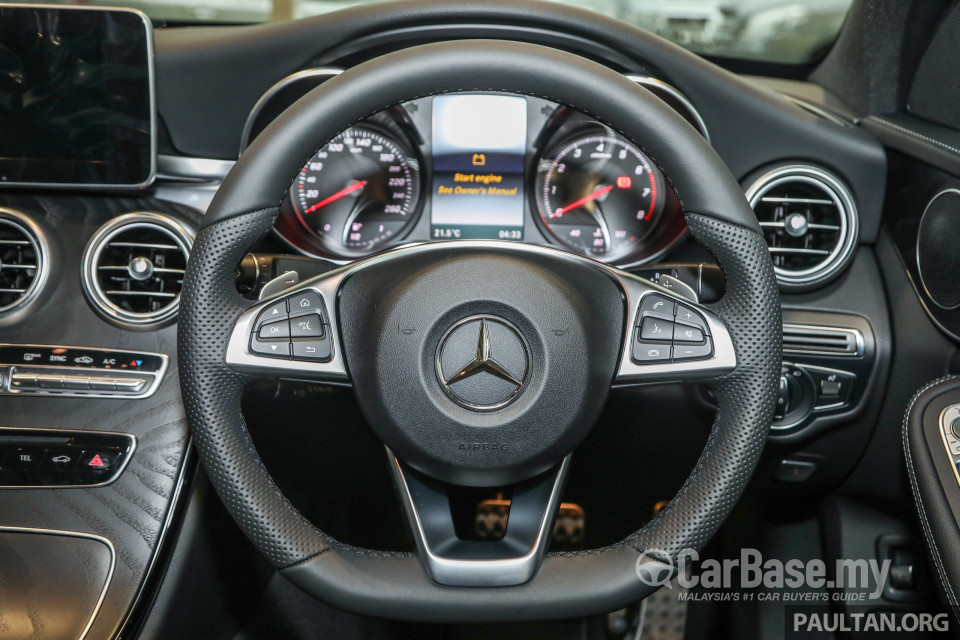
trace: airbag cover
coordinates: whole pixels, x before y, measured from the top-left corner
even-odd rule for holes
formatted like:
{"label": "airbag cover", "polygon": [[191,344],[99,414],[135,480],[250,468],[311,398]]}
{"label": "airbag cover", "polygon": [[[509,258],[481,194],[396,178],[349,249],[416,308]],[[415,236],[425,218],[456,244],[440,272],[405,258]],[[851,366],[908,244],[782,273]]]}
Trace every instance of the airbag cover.
{"label": "airbag cover", "polygon": [[347,365],[360,406],[378,436],[402,459],[424,472],[451,483],[479,486],[504,485],[535,475],[553,466],[585,437],[600,413],[612,380],[624,333],[624,299],[619,283],[593,263],[557,252],[520,250],[506,243],[491,243],[491,248],[453,251],[437,245],[427,251],[385,256],[360,269],[342,285],[338,308]]}

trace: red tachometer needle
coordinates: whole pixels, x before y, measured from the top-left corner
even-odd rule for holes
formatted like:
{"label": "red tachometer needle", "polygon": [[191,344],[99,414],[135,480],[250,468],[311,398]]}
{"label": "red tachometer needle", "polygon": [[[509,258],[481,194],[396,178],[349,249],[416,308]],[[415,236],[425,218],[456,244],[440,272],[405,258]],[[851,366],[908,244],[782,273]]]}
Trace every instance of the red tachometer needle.
{"label": "red tachometer needle", "polygon": [[559,217],[566,213],[608,193],[613,189],[613,185],[607,185],[576,201],[549,215],[552,218]]}
{"label": "red tachometer needle", "polygon": [[355,191],[364,187],[367,183],[366,181],[359,181],[354,183],[342,190],[330,196],[306,209],[305,214],[311,213],[323,207],[328,204],[337,200]]}

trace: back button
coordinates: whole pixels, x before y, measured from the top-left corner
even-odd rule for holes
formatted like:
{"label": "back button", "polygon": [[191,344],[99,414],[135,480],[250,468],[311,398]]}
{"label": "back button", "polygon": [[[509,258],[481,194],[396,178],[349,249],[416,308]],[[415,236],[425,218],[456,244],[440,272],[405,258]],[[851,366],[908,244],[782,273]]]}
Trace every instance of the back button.
{"label": "back button", "polygon": [[294,360],[326,362],[332,358],[332,341],[329,339],[321,340],[297,340],[292,343],[293,347],[293,356]]}

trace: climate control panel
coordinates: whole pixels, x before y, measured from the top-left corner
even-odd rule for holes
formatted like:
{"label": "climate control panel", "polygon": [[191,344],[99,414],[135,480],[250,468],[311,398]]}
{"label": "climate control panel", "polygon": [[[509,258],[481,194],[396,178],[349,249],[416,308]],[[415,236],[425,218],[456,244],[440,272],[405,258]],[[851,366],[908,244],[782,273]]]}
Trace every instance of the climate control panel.
{"label": "climate control panel", "polygon": [[0,344],[0,395],[42,395],[132,399],[148,397],[156,391],[168,366],[168,357],[162,354],[79,347]]}

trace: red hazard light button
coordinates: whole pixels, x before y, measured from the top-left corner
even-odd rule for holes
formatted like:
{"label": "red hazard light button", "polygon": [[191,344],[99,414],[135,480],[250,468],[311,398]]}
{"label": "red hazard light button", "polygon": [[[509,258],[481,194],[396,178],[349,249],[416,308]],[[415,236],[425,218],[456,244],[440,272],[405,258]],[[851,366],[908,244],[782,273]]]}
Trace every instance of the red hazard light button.
{"label": "red hazard light button", "polygon": [[89,450],[91,451],[84,451],[79,460],[79,466],[82,469],[97,470],[105,470],[111,468],[114,464],[119,456],[118,452]]}

